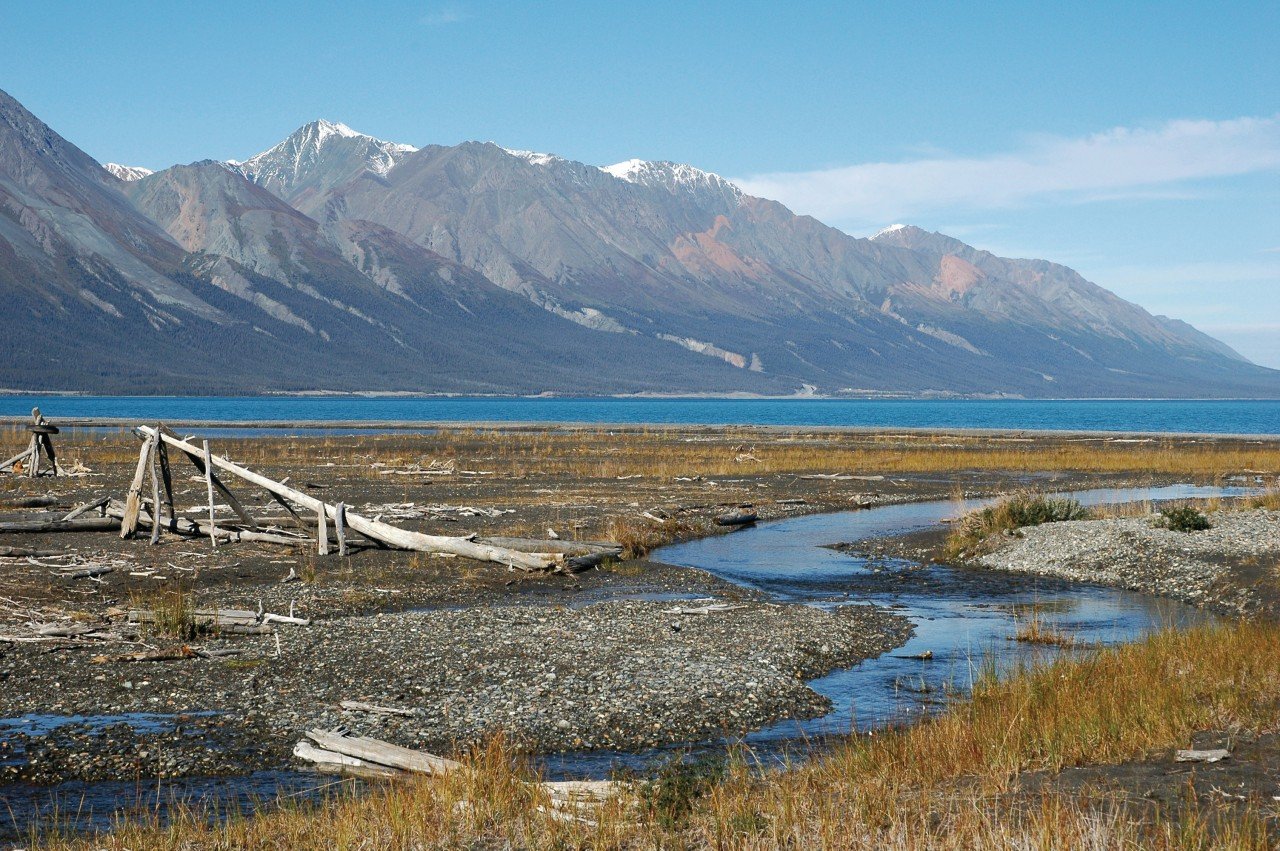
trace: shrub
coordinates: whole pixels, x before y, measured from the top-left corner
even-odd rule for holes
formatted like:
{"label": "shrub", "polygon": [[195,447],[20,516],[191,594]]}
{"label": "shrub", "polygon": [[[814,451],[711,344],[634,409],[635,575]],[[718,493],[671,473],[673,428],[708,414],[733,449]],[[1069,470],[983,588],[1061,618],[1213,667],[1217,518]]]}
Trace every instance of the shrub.
{"label": "shrub", "polygon": [[1180,532],[1202,531],[1210,528],[1211,524],[1207,516],[1195,507],[1189,506],[1178,506],[1160,509],[1160,517],[1157,522],[1160,527]]}
{"label": "shrub", "polygon": [[1007,497],[996,504],[968,514],[959,521],[948,538],[945,552],[952,557],[963,557],[994,535],[1025,527],[1053,522],[1092,519],[1093,513],[1074,499],[1053,497],[1032,493],[1020,493]]}

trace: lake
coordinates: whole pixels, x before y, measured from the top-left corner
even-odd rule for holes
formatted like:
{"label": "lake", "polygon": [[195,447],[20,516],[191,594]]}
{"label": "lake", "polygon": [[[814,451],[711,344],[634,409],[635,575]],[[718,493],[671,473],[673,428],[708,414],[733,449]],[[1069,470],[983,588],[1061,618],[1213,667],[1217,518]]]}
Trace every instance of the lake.
{"label": "lake", "polygon": [[496,397],[133,397],[0,395],[0,417],[23,417],[36,405],[52,420],[117,419],[132,422],[217,422],[294,428],[324,422],[383,430],[396,425],[411,427],[441,423],[682,424],[880,428],[1029,430],[1280,435],[1280,400],[933,400],[779,399]]}

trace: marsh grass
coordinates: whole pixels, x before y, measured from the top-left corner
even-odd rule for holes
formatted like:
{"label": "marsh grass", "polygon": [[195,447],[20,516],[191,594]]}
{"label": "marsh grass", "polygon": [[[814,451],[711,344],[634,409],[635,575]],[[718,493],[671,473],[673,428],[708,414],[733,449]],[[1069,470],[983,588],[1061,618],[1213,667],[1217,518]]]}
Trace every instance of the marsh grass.
{"label": "marsh grass", "polygon": [[949,557],[970,557],[993,536],[1045,523],[1090,519],[1095,515],[1074,499],[1045,496],[1041,494],[1026,492],[1011,495],[994,504],[965,515],[954,526],[946,541],[945,555]]}
{"label": "marsh grass", "polygon": [[667,519],[659,522],[643,518],[622,516],[612,518],[609,523],[607,533],[610,540],[619,544],[622,548],[622,559],[642,558],[655,549],[663,545],[692,537],[700,530],[700,526],[676,519]]}

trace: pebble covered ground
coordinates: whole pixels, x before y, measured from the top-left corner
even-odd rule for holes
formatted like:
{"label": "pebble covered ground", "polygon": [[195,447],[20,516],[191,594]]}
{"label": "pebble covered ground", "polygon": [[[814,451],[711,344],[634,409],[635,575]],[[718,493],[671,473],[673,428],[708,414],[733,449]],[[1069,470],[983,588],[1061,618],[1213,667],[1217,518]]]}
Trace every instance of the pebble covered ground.
{"label": "pebble covered ground", "polygon": [[1211,513],[1211,529],[1189,532],[1175,531],[1158,526],[1158,516],[1060,522],[1025,528],[999,540],[996,550],[977,559],[976,563],[989,568],[1101,583],[1176,599],[1223,613],[1248,614],[1275,608],[1273,587],[1276,566],[1280,561],[1280,512],[1259,509]]}
{"label": "pebble covered ground", "polygon": [[[135,745],[131,736],[105,736],[116,745],[108,749],[75,744],[89,734],[74,724],[54,735],[62,747],[44,746],[45,757],[16,763],[11,778],[32,781],[54,776],[87,779],[143,773],[164,776],[278,764],[308,727],[344,728],[404,745],[448,753],[502,730],[517,745],[535,751],[593,748],[632,749],[748,731],[784,717],[811,717],[828,711],[829,704],[803,681],[889,650],[906,640],[912,628],[905,618],[868,606],[848,606],[830,611],[749,601],[703,614],[671,610],[711,602],[624,601],[588,605],[582,608],[502,606],[340,617],[282,632],[278,658],[272,638],[255,639],[257,653],[231,659],[183,659],[170,662],[104,666],[85,653],[62,653],[62,669],[53,689],[37,675],[42,663],[37,650],[11,655],[0,662],[0,717],[20,715],[38,705],[44,715],[180,714],[208,708],[220,714],[174,722],[180,732]],[[347,712],[338,706],[345,699],[412,711],[406,716]],[[15,738],[10,747],[38,756],[31,743]],[[205,644],[247,647],[243,638]],[[229,738],[255,744],[228,747]]]}

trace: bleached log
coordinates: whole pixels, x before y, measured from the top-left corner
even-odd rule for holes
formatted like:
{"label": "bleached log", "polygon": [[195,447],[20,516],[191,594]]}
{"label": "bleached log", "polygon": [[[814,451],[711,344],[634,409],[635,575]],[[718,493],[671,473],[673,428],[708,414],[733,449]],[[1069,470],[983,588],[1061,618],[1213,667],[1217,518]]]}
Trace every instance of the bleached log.
{"label": "bleached log", "polygon": [[195,650],[187,646],[183,646],[153,651],[144,651],[114,655],[103,655],[92,657],[89,662],[96,664],[106,664],[126,662],[138,662],[171,661],[193,658],[198,655]]}
{"label": "bleached log", "polygon": [[262,623],[276,623],[292,625],[310,625],[310,619],[281,615],[270,613],[264,613],[261,617]]}
{"label": "bleached log", "polygon": [[103,508],[110,502],[111,496],[102,496],[95,500],[83,504],[76,507],[62,517],[61,520],[72,520],[92,510]]}
{"label": "bleached log", "polygon": [[60,532],[79,531],[107,531],[121,529],[119,517],[80,517],[70,520],[40,520],[0,522],[0,533]]}
{"label": "bleached log", "polygon": [[135,533],[138,523],[138,515],[141,504],[141,493],[145,477],[150,461],[150,455],[156,442],[156,438],[153,434],[143,444],[133,478],[126,496],[125,507],[120,526],[120,535],[122,539],[128,538]]}
{"label": "bleached log", "polygon": [[317,533],[318,555],[329,555],[329,539],[327,523],[327,507],[323,503],[321,507],[317,512]]}
{"label": "bleached log", "polygon": [[742,526],[754,523],[759,519],[757,513],[753,511],[745,511],[725,514],[718,516],[714,519],[714,523],[718,526]]}
{"label": "bleached log", "polygon": [[1188,749],[1175,751],[1175,762],[1196,762],[1213,763],[1230,758],[1230,751],[1226,749],[1211,749],[1203,750]]}
{"label": "bleached log", "polygon": [[[207,522],[183,517],[176,518],[161,516],[158,521],[175,534],[197,537],[216,535],[218,539],[230,542],[254,542],[269,543],[290,546],[299,546],[309,542],[309,538],[295,537],[274,533],[211,527]],[[117,501],[112,500],[106,507],[107,518],[117,518],[123,515],[123,510]],[[139,514],[139,523],[149,526],[152,522],[150,513],[143,509]],[[82,522],[82,519],[73,522]]]}
{"label": "bleached log", "polygon": [[[555,569],[563,560],[563,555],[555,553],[523,553],[510,549],[485,545],[468,538],[431,535],[402,529],[347,511],[346,516],[347,525],[355,532],[398,549],[427,552],[446,552],[465,557],[535,571]],[[211,456],[212,465],[314,512],[324,512],[331,517],[335,508],[318,499],[218,456]],[[161,432],[160,438],[169,445],[184,451],[199,451],[192,444]],[[155,430],[141,425],[136,431],[145,436],[155,435]]]}
{"label": "bleached log", "polygon": [[376,764],[413,772],[437,775],[459,770],[463,765],[455,761],[370,738],[343,736],[334,732],[315,729],[307,731],[306,736],[324,750],[332,751]]}
{"label": "bleached log", "polygon": [[621,550],[621,546],[615,542],[593,541],[573,541],[497,536],[475,538],[476,543],[505,548],[528,553],[542,552],[547,553],[560,553],[568,555],[578,555],[615,550]]}
{"label": "bleached log", "polygon": [[68,572],[59,573],[57,577],[71,580],[85,578],[94,578],[114,572],[116,568],[110,565],[96,565],[87,568],[75,570]]}
{"label": "bleached log", "polygon": [[[209,534],[212,548],[217,549],[217,530],[215,512],[214,490],[211,460],[212,456],[208,442],[206,439],[203,443],[203,453],[204,471],[207,488],[207,494],[209,509]],[[162,434],[158,429],[153,434],[153,439],[159,440]]]}
{"label": "bleached log", "polygon": [[340,753],[316,747],[306,740],[301,740],[294,746],[293,755],[300,760],[314,764],[318,770],[334,773],[347,773],[359,776],[380,777],[388,778],[401,776],[405,773],[397,769],[376,764]]}
{"label": "bleached log", "polygon": [[346,526],[345,521],[346,507],[344,503],[340,502],[335,505],[335,533],[337,541],[339,556],[344,557],[348,556],[348,550],[346,538]]}
{"label": "bleached log", "polygon": [[32,448],[29,444],[28,447],[18,454],[0,464],[0,471],[11,468],[19,462],[27,458],[32,453]]}
{"label": "bleached log", "polygon": [[[161,441],[157,440],[150,455],[150,473],[152,489],[152,509],[155,514],[159,515],[160,499],[159,478],[157,457]],[[151,525],[150,545],[156,545],[159,541],[162,526],[154,521]]]}

